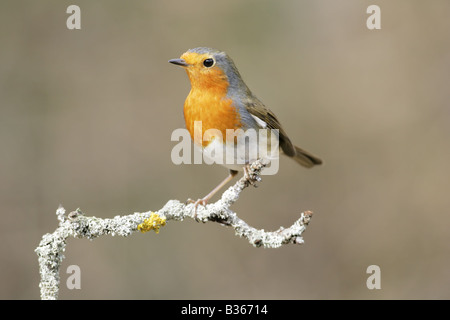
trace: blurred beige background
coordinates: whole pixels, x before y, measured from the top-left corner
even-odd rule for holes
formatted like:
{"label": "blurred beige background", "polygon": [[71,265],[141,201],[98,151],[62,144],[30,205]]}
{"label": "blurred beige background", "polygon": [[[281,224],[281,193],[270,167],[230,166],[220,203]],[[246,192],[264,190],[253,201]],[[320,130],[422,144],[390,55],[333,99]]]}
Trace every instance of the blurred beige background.
{"label": "blurred beige background", "polygon": [[[171,223],[158,234],[135,234],[128,238],[104,237],[93,241],[69,239],[61,272],[61,299],[450,299],[449,209],[450,119],[449,97],[450,65],[450,1],[434,0],[432,5],[421,0],[221,1],[11,1],[0,2],[0,144],[1,152],[0,191],[1,228],[0,237],[0,299],[39,299],[37,255],[33,252],[44,233],[53,232],[57,226],[55,211],[60,203],[70,212],[79,207],[88,215],[106,217],[161,208],[169,199],[200,198],[228,174],[221,166],[171,164],[171,131],[184,126],[182,106],[190,87],[185,72],[166,62],[192,47],[209,46],[229,52],[251,90],[276,113],[294,142],[325,159],[325,165],[310,170],[302,169],[289,159],[282,159],[279,174],[264,177],[258,189],[248,188],[233,209],[252,226],[269,230],[291,225],[303,210],[314,210],[313,220],[304,235],[305,245],[270,250],[253,248],[246,240],[235,237],[233,231],[217,224]],[[82,30],[73,31],[66,29],[66,7],[73,3],[80,6]],[[381,6],[382,30],[368,31],[366,8],[373,3]],[[65,285],[67,266],[74,264],[81,266],[81,290],[68,290]],[[367,290],[368,265],[381,266],[381,290]]]}

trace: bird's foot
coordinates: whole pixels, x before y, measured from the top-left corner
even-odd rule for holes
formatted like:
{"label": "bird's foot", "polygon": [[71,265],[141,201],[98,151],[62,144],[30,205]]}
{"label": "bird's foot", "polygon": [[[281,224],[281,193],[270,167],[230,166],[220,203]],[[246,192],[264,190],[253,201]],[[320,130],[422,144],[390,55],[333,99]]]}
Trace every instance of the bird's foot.
{"label": "bird's foot", "polygon": [[244,165],[244,176],[248,185],[251,185],[256,188],[257,187],[256,182],[260,182],[261,180],[260,176],[257,175],[253,173],[251,173],[250,169],[250,165],[246,165],[245,167]]}
{"label": "bird's foot", "polygon": [[186,202],[185,204],[194,204],[194,213],[193,218],[198,222],[200,222],[197,215],[197,209],[199,205],[206,206],[206,203],[207,205],[209,199],[207,199],[206,197],[201,199],[196,200],[196,201],[189,198]]}

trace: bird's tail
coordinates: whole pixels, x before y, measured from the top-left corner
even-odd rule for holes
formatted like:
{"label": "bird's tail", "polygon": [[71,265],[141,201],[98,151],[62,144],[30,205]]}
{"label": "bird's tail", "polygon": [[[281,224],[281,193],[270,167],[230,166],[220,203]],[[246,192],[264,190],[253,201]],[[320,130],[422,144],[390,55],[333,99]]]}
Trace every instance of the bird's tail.
{"label": "bird's tail", "polygon": [[321,159],[302,149],[296,146],[294,146],[295,150],[295,154],[292,158],[298,163],[303,166],[309,168],[315,166],[313,165],[318,165],[322,164],[322,160]]}

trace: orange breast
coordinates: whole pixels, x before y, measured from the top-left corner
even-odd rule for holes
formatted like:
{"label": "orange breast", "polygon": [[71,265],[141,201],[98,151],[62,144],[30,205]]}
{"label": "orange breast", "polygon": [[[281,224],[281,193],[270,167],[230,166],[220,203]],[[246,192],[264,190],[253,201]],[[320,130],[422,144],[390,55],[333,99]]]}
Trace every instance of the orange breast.
{"label": "orange breast", "polygon": [[[215,90],[200,90],[196,88],[192,88],[190,93],[187,98],[184,105],[184,114],[186,126],[190,133],[192,139],[195,141],[195,137],[203,137],[202,146],[203,147],[207,146],[214,135],[213,134],[205,135],[205,131],[209,129],[215,129],[221,132],[224,143],[226,139],[226,129],[236,129],[240,128],[240,116],[238,110],[234,107],[231,99],[225,98],[225,92],[219,89]],[[199,126],[194,127],[195,121],[201,121],[201,133]]]}

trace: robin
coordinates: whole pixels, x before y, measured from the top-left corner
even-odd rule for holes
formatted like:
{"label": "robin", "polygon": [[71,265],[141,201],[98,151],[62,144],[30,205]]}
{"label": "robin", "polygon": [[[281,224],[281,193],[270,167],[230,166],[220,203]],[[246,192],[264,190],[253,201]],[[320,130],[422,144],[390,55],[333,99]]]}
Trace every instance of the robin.
{"label": "robin", "polygon": [[[191,84],[191,90],[184,103],[184,115],[186,126],[195,145],[201,148],[206,157],[222,160],[226,157],[223,155],[232,151],[234,161],[218,161],[230,170],[229,176],[207,195],[195,202],[195,209],[199,204],[205,206],[209,200],[241,170],[247,176],[248,166],[257,159],[250,156],[243,132],[250,130],[276,132],[278,145],[283,154],[291,158],[304,167],[308,168],[321,164],[322,160],[308,152],[294,145],[289,138],[274,113],[265,106],[250,90],[244,82],[232,59],[224,52],[204,47],[187,50],[179,59],[168,60],[171,63],[183,67],[186,71]],[[240,130],[240,134],[230,136],[226,134],[231,130]],[[236,152],[241,149],[247,147],[246,152]],[[238,153],[242,159],[236,159]],[[223,149],[223,154],[217,151]]]}

